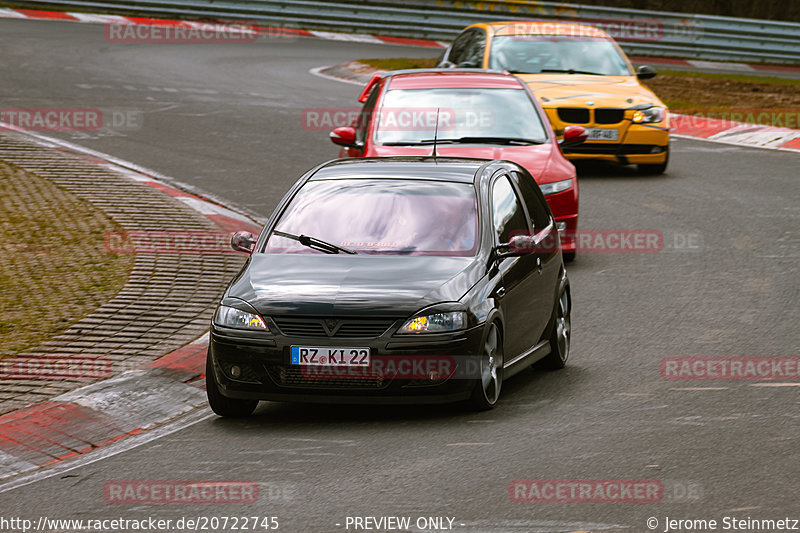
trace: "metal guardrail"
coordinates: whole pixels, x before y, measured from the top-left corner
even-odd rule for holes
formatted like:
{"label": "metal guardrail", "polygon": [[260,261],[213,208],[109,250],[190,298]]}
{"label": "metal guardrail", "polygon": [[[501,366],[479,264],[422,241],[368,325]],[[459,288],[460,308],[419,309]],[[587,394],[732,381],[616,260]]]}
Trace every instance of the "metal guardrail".
{"label": "metal guardrail", "polygon": [[29,0],[25,1],[0,1],[0,5],[15,7],[193,18],[217,18],[252,21],[268,25],[441,40],[450,40],[464,27],[475,22],[514,19],[559,20],[588,23],[600,26],[613,35],[628,54],[724,61],[800,64],[800,23],[784,22],[653,11],[648,11],[525,0],[493,0],[468,2],[456,0],[353,0],[349,2],[326,0],[149,0],[122,3],[105,0]]}

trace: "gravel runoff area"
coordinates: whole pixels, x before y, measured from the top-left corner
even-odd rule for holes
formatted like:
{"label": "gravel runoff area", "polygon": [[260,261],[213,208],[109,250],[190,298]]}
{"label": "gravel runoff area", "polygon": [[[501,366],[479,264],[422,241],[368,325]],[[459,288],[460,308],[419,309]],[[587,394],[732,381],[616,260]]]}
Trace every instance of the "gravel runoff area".
{"label": "gravel runoff area", "polygon": [[[129,254],[108,254],[103,247],[104,234],[122,229],[101,210],[96,209],[88,202],[47,180],[4,161],[0,162],[0,307],[4,310],[0,322],[0,359],[36,347],[43,339],[63,333],[71,325],[109,300],[123,287],[133,266],[133,256]],[[9,393],[2,391],[0,397]]]}
{"label": "gravel runoff area", "polygon": [[[217,253],[142,253],[118,255],[107,250],[105,236],[110,231],[221,232],[220,226],[180,201],[97,159],[34,142],[25,135],[3,129],[0,133],[0,176],[2,180],[2,231],[15,239],[0,246],[0,288],[3,293],[2,333],[11,340],[4,340],[0,370],[0,415],[48,399],[96,380],[98,376],[76,377],[70,372],[30,372],[14,372],[20,368],[37,368],[35,361],[102,361],[107,376],[143,366],[199,337],[207,328],[215,306],[225,286],[245,261],[241,254]],[[34,224],[28,234],[14,227],[13,220]],[[10,366],[9,361],[34,361],[33,366]],[[19,318],[29,321],[26,332],[21,329]],[[56,245],[67,246],[62,251],[50,248]],[[59,235],[41,234],[55,230]]]}

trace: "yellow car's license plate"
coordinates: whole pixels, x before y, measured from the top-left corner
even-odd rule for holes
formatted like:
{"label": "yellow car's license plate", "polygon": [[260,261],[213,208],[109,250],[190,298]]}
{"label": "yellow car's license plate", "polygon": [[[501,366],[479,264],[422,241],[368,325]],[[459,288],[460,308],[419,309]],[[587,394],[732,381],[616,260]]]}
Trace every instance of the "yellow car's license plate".
{"label": "yellow car's license plate", "polygon": [[587,128],[587,140],[596,140],[613,141],[617,141],[619,133],[617,129],[605,128]]}

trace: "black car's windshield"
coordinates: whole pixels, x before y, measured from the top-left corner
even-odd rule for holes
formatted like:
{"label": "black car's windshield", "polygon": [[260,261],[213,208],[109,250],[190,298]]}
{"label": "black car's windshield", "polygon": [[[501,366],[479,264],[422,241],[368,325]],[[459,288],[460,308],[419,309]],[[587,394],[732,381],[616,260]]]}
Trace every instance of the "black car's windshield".
{"label": "black car's windshield", "polygon": [[[547,139],[544,126],[537,110],[524,89],[494,88],[428,88],[424,89],[396,89],[387,91],[378,118],[378,125],[375,141],[380,144],[428,144],[435,136],[440,140],[452,142],[488,142],[503,143],[503,139],[524,140],[531,144],[542,143]],[[437,109],[438,113],[438,132],[437,127]]]}
{"label": "black car's windshield", "polygon": [[284,234],[309,236],[361,254],[472,256],[476,254],[478,221],[475,190],[471,184],[418,180],[386,179],[314,180],[306,183],[297,193],[281,217],[267,243],[265,253],[321,253],[325,251],[307,246],[295,239],[279,235]]}
{"label": "black car's windshield", "polygon": [[553,35],[511,35],[493,37],[490,55],[490,68],[506,70],[516,73],[547,73],[590,74],[620,76],[632,76],[629,66],[612,42],[603,38],[583,36]]}

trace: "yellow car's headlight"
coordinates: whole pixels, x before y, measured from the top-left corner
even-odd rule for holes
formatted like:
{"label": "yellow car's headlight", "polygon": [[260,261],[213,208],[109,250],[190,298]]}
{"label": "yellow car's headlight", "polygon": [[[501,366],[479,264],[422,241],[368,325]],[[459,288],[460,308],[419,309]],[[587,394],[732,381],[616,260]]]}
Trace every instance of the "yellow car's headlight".
{"label": "yellow car's headlight", "polygon": [[633,115],[632,120],[635,123],[651,123],[662,122],[666,115],[666,108],[658,106],[652,106],[652,107],[640,110],[636,110]]}

